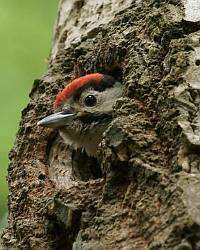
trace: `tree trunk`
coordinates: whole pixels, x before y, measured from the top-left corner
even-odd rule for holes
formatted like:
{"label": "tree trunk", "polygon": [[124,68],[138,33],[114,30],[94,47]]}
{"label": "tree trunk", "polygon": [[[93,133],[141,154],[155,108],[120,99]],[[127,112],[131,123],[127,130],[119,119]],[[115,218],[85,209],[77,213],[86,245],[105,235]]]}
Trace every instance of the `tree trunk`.
{"label": "tree trunk", "polygon": [[[86,249],[124,249],[200,249],[200,159],[199,155],[200,145],[200,115],[199,111],[200,99],[200,14],[200,0],[183,0],[149,0],[145,1],[135,0],[61,0],[48,71],[41,80],[35,80],[30,96],[31,100],[22,113],[22,119],[14,147],[10,155],[9,178],[9,225],[2,235],[3,249],[71,249],[75,250]],[[64,145],[57,132],[37,126],[37,121],[52,112],[52,104],[56,94],[68,81],[91,72],[100,72],[112,75],[123,83],[124,95],[115,105],[115,118],[107,131],[106,135],[99,148],[98,161],[89,159],[78,151],[74,158],[71,148]],[[92,166],[94,173],[89,170]]]}

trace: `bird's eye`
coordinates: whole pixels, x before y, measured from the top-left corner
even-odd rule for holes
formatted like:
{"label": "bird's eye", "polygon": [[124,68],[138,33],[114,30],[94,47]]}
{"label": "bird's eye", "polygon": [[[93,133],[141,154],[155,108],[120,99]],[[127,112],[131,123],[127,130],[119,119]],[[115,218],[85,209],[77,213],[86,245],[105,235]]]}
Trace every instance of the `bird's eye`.
{"label": "bird's eye", "polygon": [[90,107],[95,105],[97,100],[96,101],[96,97],[93,95],[89,95],[85,97],[84,101],[87,106],[91,106]]}

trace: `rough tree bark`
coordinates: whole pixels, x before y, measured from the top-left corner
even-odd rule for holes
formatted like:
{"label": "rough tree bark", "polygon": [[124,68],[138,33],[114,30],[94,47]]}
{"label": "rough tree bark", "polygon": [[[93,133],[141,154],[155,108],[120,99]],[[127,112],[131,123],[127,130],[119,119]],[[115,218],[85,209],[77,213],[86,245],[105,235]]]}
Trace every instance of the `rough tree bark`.
{"label": "rough tree bark", "polygon": [[[2,236],[3,249],[121,249],[200,249],[200,159],[199,155],[200,145],[200,115],[199,111],[200,97],[200,12],[200,1],[184,0],[97,0],[61,0],[48,70],[42,79],[35,80],[30,96],[30,102],[22,113],[22,118],[15,145],[10,155],[11,163],[9,167],[9,225]],[[124,87],[124,96],[115,105],[115,118],[108,130],[99,150],[99,158],[100,166],[95,162],[85,160],[86,156],[77,154],[73,170],[71,149],[64,146],[56,131],[37,127],[36,123],[39,119],[52,112],[52,102],[58,91],[71,79],[91,72],[102,72],[112,75],[122,82]],[[101,174],[91,175],[88,164],[95,168]]]}

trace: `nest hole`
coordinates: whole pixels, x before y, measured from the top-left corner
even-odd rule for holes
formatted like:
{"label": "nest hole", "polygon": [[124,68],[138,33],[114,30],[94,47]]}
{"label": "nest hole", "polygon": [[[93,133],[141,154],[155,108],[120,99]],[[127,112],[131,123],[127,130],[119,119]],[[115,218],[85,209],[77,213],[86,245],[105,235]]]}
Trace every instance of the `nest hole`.
{"label": "nest hole", "polygon": [[74,150],[70,146],[65,144],[60,136],[53,132],[49,139],[46,150],[47,157],[47,161],[49,168],[48,172],[51,180],[53,180],[58,187],[64,186],[71,180],[73,183],[73,180],[89,181],[91,179],[95,179],[102,178],[102,173],[100,165],[98,161],[95,157],[91,157],[86,154],[85,150],[82,149]]}
{"label": "nest hole", "polygon": [[86,154],[85,150],[79,149],[78,150],[74,150],[72,153],[72,162],[73,176],[83,181],[87,181],[90,179],[97,179],[102,177],[102,174],[99,162],[98,161],[95,157],[90,157]]}
{"label": "nest hole", "polygon": [[196,66],[200,66],[200,59],[197,59],[195,62]]}

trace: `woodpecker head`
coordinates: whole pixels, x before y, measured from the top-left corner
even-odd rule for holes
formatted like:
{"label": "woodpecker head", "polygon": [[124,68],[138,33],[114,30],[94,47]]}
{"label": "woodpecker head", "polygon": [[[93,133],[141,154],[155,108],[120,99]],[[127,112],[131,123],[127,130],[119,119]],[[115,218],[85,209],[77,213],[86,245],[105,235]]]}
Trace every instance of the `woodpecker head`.
{"label": "woodpecker head", "polygon": [[54,103],[54,114],[46,117],[37,123],[41,126],[59,129],[59,133],[64,140],[66,144],[72,145],[75,149],[80,148],[84,148],[89,156],[95,156],[98,146],[102,139],[103,133],[105,131],[112,119],[113,106],[118,98],[122,95],[122,91],[121,84],[118,82],[111,76],[98,73],[93,73],[74,80],[70,83],[58,94]]}

